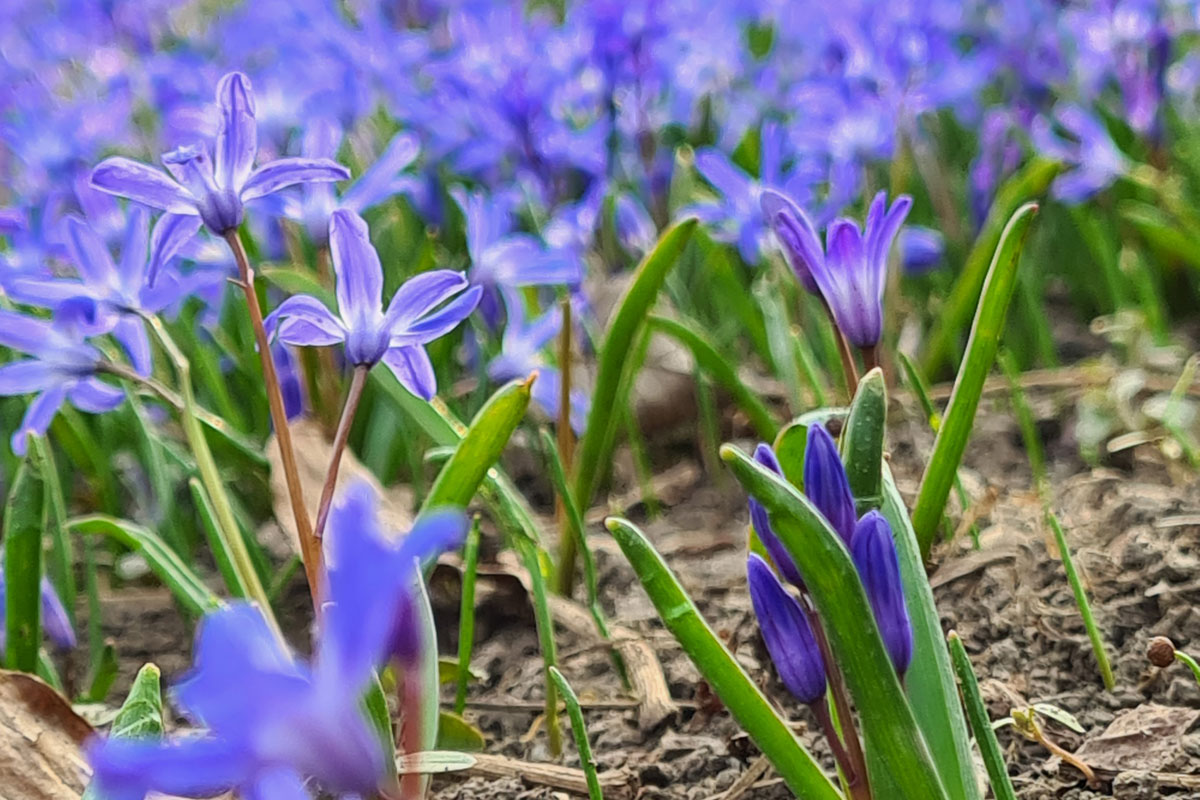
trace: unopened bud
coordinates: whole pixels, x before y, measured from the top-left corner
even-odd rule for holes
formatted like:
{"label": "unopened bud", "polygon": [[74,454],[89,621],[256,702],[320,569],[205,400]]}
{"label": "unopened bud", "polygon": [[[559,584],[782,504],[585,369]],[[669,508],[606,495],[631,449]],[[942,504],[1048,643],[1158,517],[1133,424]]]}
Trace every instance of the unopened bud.
{"label": "unopened bud", "polygon": [[1157,667],[1164,668],[1169,666],[1173,663],[1175,655],[1175,648],[1173,643],[1168,637],[1158,636],[1150,639],[1146,652],[1147,657],[1151,664]]}

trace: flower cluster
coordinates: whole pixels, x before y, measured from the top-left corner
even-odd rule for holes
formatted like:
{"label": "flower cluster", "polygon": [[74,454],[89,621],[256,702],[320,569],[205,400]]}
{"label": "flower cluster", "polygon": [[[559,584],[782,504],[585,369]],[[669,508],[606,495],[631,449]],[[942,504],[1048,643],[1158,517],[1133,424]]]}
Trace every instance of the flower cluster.
{"label": "flower cluster", "polygon": [[444,511],[423,516],[399,543],[380,527],[375,493],[365,482],[350,485],[332,513],[326,539],[325,603],[319,621],[320,635],[311,665],[290,652],[256,606],[242,601],[211,613],[202,620],[197,635],[193,669],[173,688],[174,703],[204,730],[163,741],[97,738],[87,747],[97,789],[109,800],[141,800],[149,791],[189,797],[208,797],[232,790],[247,798],[308,798],[310,782],[330,793],[367,796],[388,785],[388,754],[362,711],[361,700],[374,671],[391,661],[412,670],[423,646],[414,606],[421,565],[460,545],[468,523],[462,512]]}

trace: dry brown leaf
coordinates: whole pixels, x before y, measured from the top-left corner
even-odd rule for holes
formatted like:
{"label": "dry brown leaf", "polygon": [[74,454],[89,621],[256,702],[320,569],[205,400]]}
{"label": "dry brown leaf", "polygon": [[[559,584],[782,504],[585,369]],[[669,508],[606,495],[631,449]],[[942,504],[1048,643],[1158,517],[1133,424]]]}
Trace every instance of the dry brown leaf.
{"label": "dry brown leaf", "polygon": [[1180,738],[1200,720],[1200,710],[1151,704],[1144,704],[1135,708],[1120,712],[1103,732],[1088,739],[1076,750],[1075,755],[1097,770],[1116,772],[1139,770],[1157,771],[1174,769],[1178,766],[1175,762],[1186,759]]}
{"label": "dry brown leaf", "polygon": [[0,796],[5,800],[78,800],[86,786],[89,771],[79,748],[93,732],[92,727],[73,710],[65,698],[40,679],[24,673],[0,669]]}
{"label": "dry brown leaf", "polygon": [[[332,451],[331,441],[327,440],[320,423],[304,417],[292,421],[290,427],[304,499],[311,519],[315,517]],[[380,508],[384,529],[388,531],[406,531],[411,527],[413,495],[407,487],[393,487],[385,491],[374,476],[347,448],[343,455],[337,481],[338,492],[351,480],[366,480],[381,499]],[[275,518],[282,529],[283,537],[271,537],[265,530],[264,544],[283,555],[299,554],[298,537],[276,439],[273,434],[265,446],[270,465],[270,480]]]}

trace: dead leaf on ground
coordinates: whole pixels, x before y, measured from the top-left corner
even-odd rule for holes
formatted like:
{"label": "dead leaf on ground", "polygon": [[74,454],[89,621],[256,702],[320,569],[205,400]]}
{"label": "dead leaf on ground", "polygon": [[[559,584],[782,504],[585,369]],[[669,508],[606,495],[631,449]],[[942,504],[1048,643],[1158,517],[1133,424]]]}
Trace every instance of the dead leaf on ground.
{"label": "dead leaf on ground", "polygon": [[[295,420],[289,425],[305,502],[311,520],[315,518],[332,452],[332,447],[318,421],[302,417]],[[385,530],[405,532],[411,528],[413,496],[409,488],[400,486],[384,490],[375,477],[347,448],[341,461],[335,495],[351,480],[366,480],[381,498],[380,509]],[[270,483],[273,499],[273,512],[284,536],[270,536],[270,529],[264,529],[262,541],[275,555],[284,556],[299,554],[298,537],[277,442],[273,434],[266,444],[266,454],[270,463]]]}
{"label": "dead leaf on ground", "polygon": [[1103,732],[1086,740],[1074,754],[1098,770],[1117,772],[1136,770],[1158,771],[1175,768],[1178,762],[1186,759],[1181,740],[1182,736],[1200,720],[1200,710],[1151,704],[1143,705],[1121,712]]}
{"label": "dead leaf on ground", "polygon": [[82,745],[93,732],[92,727],[73,710],[65,698],[40,679],[24,673],[0,669],[0,794],[7,800],[78,800],[86,786],[89,771],[80,749]]}

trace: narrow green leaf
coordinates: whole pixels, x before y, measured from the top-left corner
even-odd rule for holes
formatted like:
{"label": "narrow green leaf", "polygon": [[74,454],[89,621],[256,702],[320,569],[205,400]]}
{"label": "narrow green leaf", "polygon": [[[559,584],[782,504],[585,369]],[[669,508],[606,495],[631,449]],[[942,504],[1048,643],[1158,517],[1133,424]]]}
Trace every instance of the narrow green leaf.
{"label": "narrow green leaf", "polygon": [[192,497],[215,562],[228,590],[232,596],[239,598],[247,597],[246,588],[233,564],[233,558],[218,531],[215,511],[204,487],[198,478],[192,477],[188,482]]}
{"label": "narrow green leaf", "polygon": [[103,515],[90,515],[69,519],[65,525],[68,529],[84,535],[103,536],[113,539],[143,557],[150,568],[171,591],[184,607],[193,615],[200,616],[220,606],[222,602],[158,535],[134,523]]}
{"label": "narrow green leaf", "polygon": [[948,798],[927,745],[888,656],[851,556],[840,538],[812,503],[782,478],[737,449],[726,444],[721,454],[745,489],[767,508],[773,529],[794,560],[825,626],[832,650],[844,672],[846,684],[858,710],[873,791],[882,797]]}
{"label": "narrow green leaf", "polygon": [[63,526],[67,516],[65,499],[52,448],[48,439],[34,436],[30,441],[31,448],[38,462],[47,495],[48,525],[47,530],[51,539],[51,560],[46,569],[47,574],[59,595],[73,627],[75,622],[76,588],[74,573],[74,556],[70,538]]}
{"label": "narrow green leaf", "polygon": [[116,738],[158,739],[162,737],[164,729],[160,674],[159,668],[154,663],[146,663],[138,672],[127,696],[111,725],[110,736]]}
{"label": "narrow green leaf", "polygon": [[41,636],[40,582],[42,575],[42,535],[47,519],[47,498],[42,474],[32,459],[26,459],[19,467],[5,503],[3,520],[4,588],[6,645],[5,664],[10,669],[33,673],[37,670]]}
{"label": "narrow green leaf", "polygon": [[893,530],[910,619],[913,627],[914,647],[913,661],[906,676],[905,687],[910,703],[951,800],[979,800],[966,723],[957,696],[953,671],[944,642],[940,619],[916,538],[902,499],[886,464],[883,470],[884,496],[881,511]]}
{"label": "narrow green leaf", "polygon": [[573,735],[589,792],[589,800],[603,800],[603,795],[581,707],[578,698],[566,679],[556,667],[551,667],[549,672],[564,700],[571,723]]}
{"label": "narrow green leaf", "polygon": [[650,329],[667,334],[689,349],[700,366],[707,373],[732,396],[735,403],[747,416],[761,438],[765,440],[772,440],[777,435],[779,427],[769,410],[755,392],[748,388],[738,375],[736,370],[699,331],[689,324],[657,315],[651,314],[647,319]]}
{"label": "narrow green leaf", "polygon": [[1086,590],[1074,564],[1064,531],[1056,515],[1048,507],[1045,511],[1046,522],[1053,532],[1061,560],[1092,647],[1105,688],[1111,692],[1116,685],[1103,637],[1096,624]]}
{"label": "narrow green leaf", "polygon": [[655,247],[642,262],[612,317],[607,333],[598,355],[598,370],[585,432],[576,455],[574,496],[579,508],[589,508],[598,481],[601,465],[606,463],[620,422],[618,393],[634,342],[670,270],[678,260],[697,223],[696,218],[688,218],[666,230]]}
{"label": "narrow green leaf", "polygon": [[924,365],[926,375],[935,376],[957,355],[962,332],[976,306],[989,269],[989,261],[1002,243],[1011,218],[1018,215],[1021,205],[1031,198],[1040,197],[1063,167],[1057,162],[1035,159],[1001,186],[989,211],[980,233],[967,258],[944,307],[937,316],[926,346]]}
{"label": "narrow green leaf", "polygon": [[549,669],[557,664],[557,650],[554,636],[553,619],[549,604],[547,588],[537,550],[529,542],[518,541],[517,549],[529,574],[536,628],[543,660],[545,681],[545,721],[550,752],[555,759],[562,753],[561,732],[558,717],[556,686],[550,676]]}
{"label": "narrow green leaf", "polygon": [[1038,206],[1031,203],[1018,208],[1006,226],[988,272],[964,357],[922,481],[912,520],[923,557],[927,557],[951,487],[972,429],[984,382],[993,364],[1015,287],[1021,249]]}
{"label": "narrow green leaf", "polygon": [[373,729],[385,753],[395,752],[396,745],[390,712],[384,687],[379,673],[375,672],[362,700],[362,706]]}
{"label": "narrow green leaf", "polygon": [[396,761],[397,772],[401,775],[417,773],[424,774],[440,774],[469,769],[477,763],[477,759],[469,754],[465,753],[449,751],[426,751],[417,753],[397,756]]}
{"label": "narrow green leaf", "polygon": [[1193,674],[1198,683],[1200,681],[1200,665],[1195,658],[1180,650],[1176,650],[1174,654],[1176,660],[1188,667]]}
{"label": "narrow green leaf", "polygon": [[320,283],[313,274],[291,267],[268,267],[257,270],[257,274],[289,295],[306,294],[315,297],[331,309],[336,309],[336,305],[334,292]]}
{"label": "narrow green leaf", "polygon": [[475,611],[475,594],[480,541],[480,518],[476,515],[470,528],[464,548],[458,647],[458,659],[454,664],[450,679],[456,682],[454,709],[457,714],[461,714],[465,707],[469,682],[472,676],[470,664],[474,643]]}
{"label": "narrow green leaf", "polygon": [[863,376],[851,405],[841,437],[841,449],[851,490],[860,515],[879,507],[882,502],[882,472],[887,404],[886,386],[882,370],[875,368]]}
{"label": "narrow green leaf", "polygon": [[960,637],[952,630],[948,636],[949,649],[967,712],[978,748],[988,773],[991,787],[996,800],[1016,800],[1016,795],[1008,774],[1002,751],[998,742],[979,689],[976,677]]}
{"label": "narrow green leaf", "polygon": [[83,697],[84,702],[95,703],[103,703],[116,680],[119,667],[113,642],[106,642],[102,648],[100,657],[92,667],[87,682],[89,686]]}
{"label": "narrow green leaf", "polygon": [[770,760],[788,787],[796,796],[812,800],[840,800],[841,794],[753,681],[707,624],[677,578],[643,533],[629,521],[610,517],[605,523],[629,562],[667,629],[671,632],[699,671],[741,726]]}
{"label": "narrow green leaf", "polygon": [[465,719],[459,713],[443,710],[439,714],[437,742],[436,746],[438,750],[445,750],[467,752],[481,752],[486,744],[484,735],[479,728]]}
{"label": "narrow green leaf", "polygon": [[1125,200],[1118,207],[1118,212],[1122,219],[1136,229],[1152,248],[1172,260],[1178,260],[1195,269],[1200,269],[1200,241],[1182,229],[1171,217],[1156,206],[1136,200]]}
{"label": "narrow green leaf", "polygon": [[534,375],[524,381],[512,381],[497,391],[478,412],[464,435],[458,443],[454,454],[443,467],[426,497],[422,512],[444,506],[465,507],[475,494],[488,471],[499,458],[514,431],[524,417],[530,401]]}

